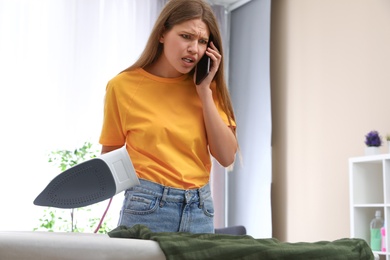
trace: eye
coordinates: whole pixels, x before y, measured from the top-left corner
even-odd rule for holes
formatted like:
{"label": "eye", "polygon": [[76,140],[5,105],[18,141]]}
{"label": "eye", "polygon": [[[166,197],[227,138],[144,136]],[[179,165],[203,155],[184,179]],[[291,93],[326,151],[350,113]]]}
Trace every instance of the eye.
{"label": "eye", "polygon": [[204,39],[200,39],[199,42],[201,44],[207,45],[208,43],[208,41]]}
{"label": "eye", "polygon": [[191,36],[187,34],[181,34],[181,37],[185,39],[191,39]]}

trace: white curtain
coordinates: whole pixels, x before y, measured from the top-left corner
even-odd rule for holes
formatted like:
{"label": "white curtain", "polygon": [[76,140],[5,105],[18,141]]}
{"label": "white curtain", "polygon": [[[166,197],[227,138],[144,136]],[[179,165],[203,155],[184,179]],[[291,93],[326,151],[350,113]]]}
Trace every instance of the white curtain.
{"label": "white curtain", "polygon": [[[224,8],[220,6],[215,6],[214,10],[220,22],[221,28],[225,41],[225,60],[227,64],[228,81],[238,127],[238,136],[242,158],[237,157],[233,171],[225,174],[225,169],[214,163],[212,178],[213,193],[216,211],[215,220],[216,227],[244,225],[249,235],[260,238],[272,237],[271,204],[271,181],[272,177],[271,138],[270,69],[270,32],[271,0],[246,0],[244,1],[237,1],[232,5],[227,4]],[[221,1],[211,0],[211,2],[220,3]]]}
{"label": "white curtain", "polygon": [[[211,176],[211,184],[215,210],[214,224],[216,228],[227,227],[227,203],[228,205],[226,194],[227,187],[226,176],[226,169],[219,165],[219,163],[213,158],[213,164]],[[218,21],[221,33],[223,43],[225,68],[225,75],[228,75],[229,47],[229,13],[226,6],[211,3],[215,15]]]}
{"label": "white curtain", "polygon": [[260,238],[272,237],[271,198],[272,163],[271,152],[271,113],[270,80],[270,42],[271,0],[253,0],[231,12],[229,84],[237,118],[238,134],[242,156],[242,163],[237,162],[233,172],[228,174],[228,190],[227,194],[228,206],[228,225],[244,225],[250,235]]}
{"label": "white curtain", "polygon": [[[49,151],[79,148],[86,140],[97,145],[101,127],[104,92],[107,81],[123,69],[127,67],[138,57],[144,46],[155,19],[165,0],[17,0],[0,0],[0,142],[2,147],[0,153],[0,197],[1,213],[0,230],[30,230],[37,225],[38,218],[42,216],[42,208],[33,205],[34,199],[58,170],[51,167],[48,161]],[[115,200],[109,212],[115,219],[119,211],[115,206]],[[120,205],[122,197],[116,203]]]}

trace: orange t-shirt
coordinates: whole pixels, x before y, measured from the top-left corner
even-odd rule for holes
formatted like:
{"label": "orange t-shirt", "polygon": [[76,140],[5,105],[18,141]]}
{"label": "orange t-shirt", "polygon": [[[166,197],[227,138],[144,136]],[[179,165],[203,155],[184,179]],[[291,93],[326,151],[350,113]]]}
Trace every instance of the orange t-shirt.
{"label": "orange t-shirt", "polygon": [[[201,103],[192,79],[188,74],[177,78],[163,78],[155,76],[142,69],[122,72],[108,82],[106,90],[103,125],[99,143],[106,146],[127,145],[127,150],[139,177],[151,181],[167,186],[185,189],[197,188],[205,185],[209,180],[211,163]],[[218,110],[224,121],[228,124],[227,116],[219,107],[215,94],[214,98]],[[215,82],[211,86],[215,93]]]}

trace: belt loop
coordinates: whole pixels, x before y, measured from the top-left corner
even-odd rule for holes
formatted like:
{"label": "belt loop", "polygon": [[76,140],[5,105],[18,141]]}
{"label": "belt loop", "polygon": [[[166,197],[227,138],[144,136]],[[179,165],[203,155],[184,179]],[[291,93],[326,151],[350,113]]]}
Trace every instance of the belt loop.
{"label": "belt loop", "polygon": [[166,197],[168,193],[169,188],[165,186],[164,187],[163,194],[161,200],[159,204],[160,207],[163,207],[166,201]]}
{"label": "belt loop", "polygon": [[199,202],[199,206],[197,207],[202,208],[203,208],[204,202],[203,198],[203,194],[201,190],[202,189],[198,189]]}

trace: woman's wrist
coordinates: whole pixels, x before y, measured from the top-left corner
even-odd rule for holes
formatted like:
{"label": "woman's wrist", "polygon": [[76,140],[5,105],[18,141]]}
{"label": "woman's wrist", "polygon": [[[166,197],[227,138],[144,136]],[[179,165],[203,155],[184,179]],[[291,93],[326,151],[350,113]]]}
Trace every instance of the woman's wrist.
{"label": "woman's wrist", "polygon": [[200,99],[202,103],[204,103],[208,101],[209,100],[213,100],[212,94],[212,90],[208,87],[206,88],[202,88],[198,87],[197,92]]}

